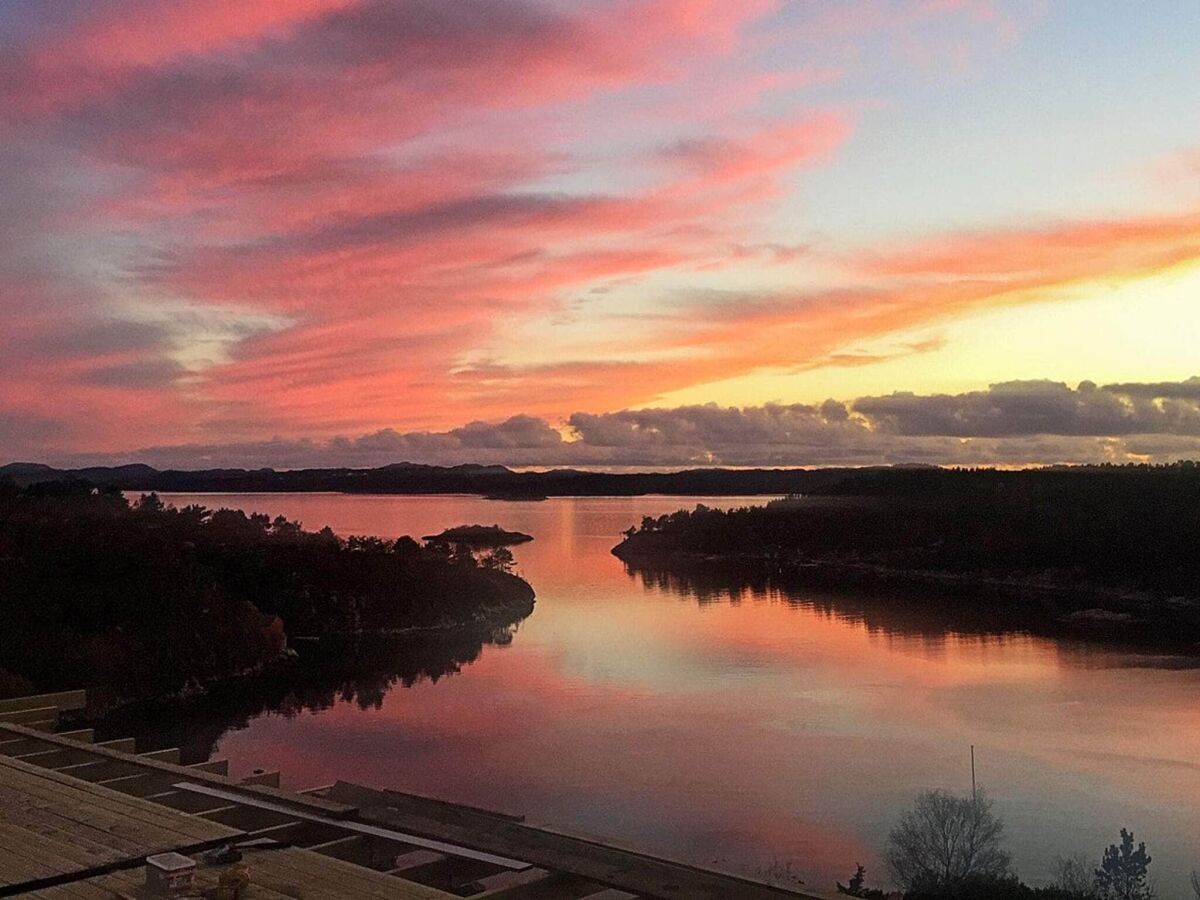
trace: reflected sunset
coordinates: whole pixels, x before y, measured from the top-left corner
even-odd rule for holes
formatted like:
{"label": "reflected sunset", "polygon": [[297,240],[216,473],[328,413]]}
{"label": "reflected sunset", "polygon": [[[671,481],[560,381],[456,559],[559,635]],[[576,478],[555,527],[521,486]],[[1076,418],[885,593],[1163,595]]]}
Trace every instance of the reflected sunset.
{"label": "reflected sunset", "polygon": [[[1200,53],[1199,0],[0,0],[0,798],[0,895],[187,886],[192,893],[431,900],[1025,900],[1200,900],[1200,760]],[[147,826],[117,834],[122,815]]]}
{"label": "reflected sunset", "polygon": [[[1006,631],[953,631],[905,614],[890,615],[856,597],[817,596],[785,589],[713,591],[704,603],[683,589],[648,585],[608,552],[630,522],[679,508],[680,498],[575,498],[505,506],[507,524],[537,536],[517,550],[518,570],[540,587],[537,612],[519,625],[511,646],[486,646],[458,675],[390,690],[377,710],[348,701],[288,719],[265,712],[217,740],[214,755],[229,757],[239,772],[262,766],[287,769],[291,787],[319,785],[341,777],[509,811],[704,863],[717,861],[752,872],[780,858],[801,860],[814,884],[845,877],[846,859],[876,866],[887,823],[878,810],[902,806],[917,784],[960,789],[971,784],[967,746],[975,743],[981,777],[1013,825],[1013,850],[1029,878],[1050,877],[1053,859],[1103,840],[1109,820],[1137,820],[1158,848],[1161,871],[1187,871],[1197,826],[1177,798],[1200,789],[1200,769],[1192,762],[1200,669],[1162,658]],[[327,524],[344,533],[420,533],[489,516],[496,506],[464,497],[337,497],[302,495],[228,496],[221,502],[299,518],[311,527]],[[685,499],[722,507],[757,501],[729,497]],[[178,505],[212,497],[168,495]]]}

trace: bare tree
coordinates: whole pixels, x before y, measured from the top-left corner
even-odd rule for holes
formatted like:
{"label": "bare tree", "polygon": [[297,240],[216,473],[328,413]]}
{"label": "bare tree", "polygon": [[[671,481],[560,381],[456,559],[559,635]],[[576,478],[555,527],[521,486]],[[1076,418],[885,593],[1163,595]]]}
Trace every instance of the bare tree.
{"label": "bare tree", "polygon": [[969,878],[999,878],[1008,874],[1011,858],[1001,847],[1004,823],[992,812],[992,802],[981,790],[976,797],[961,797],[939,790],[924,792],[918,796],[912,809],[906,811],[890,834],[884,856],[890,870],[897,882],[907,890],[951,887]]}
{"label": "bare tree", "polygon": [[1200,874],[1193,870],[1191,874],[1190,881],[1191,887],[1196,898],[1196,900],[1200,900]]}
{"label": "bare tree", "polygon": [[1080,898],[1093,898],[1098,896],[1093,873],[1094,866],[1083,853],[1065,857],[1058,857],[1055,861],[1056,876],[1050,885],[1066,896]]}

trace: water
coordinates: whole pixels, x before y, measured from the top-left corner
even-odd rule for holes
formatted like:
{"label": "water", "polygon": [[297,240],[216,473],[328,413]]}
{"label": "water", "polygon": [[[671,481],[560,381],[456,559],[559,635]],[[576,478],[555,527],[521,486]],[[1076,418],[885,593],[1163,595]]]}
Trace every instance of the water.
{"label": "water", "polygon": [[697,502],[721,506],[763,502],[760,498],[556,498],[543,502],[493,502],[459,496],[179,495],[163,499],[279,514],[343,534],[422,535],[462,523],[494,523],[535,535],[535,541],[514,548],[519,571],[538,591],[537,607],[508,645],[488,645],[456,675],[388,688],[378,709],[345,699],[317,712],[256,712],[244,723],[235,714],[205,737],[238,775],[257,767],[282,770],[286,787],[301,788],[344,780],[417,792],[505,811],[675,857],[753,873],[789,863],[814,888],[828,889],[862,862],[871,881],[884,873],[877,857],[892,821],[916,792],[929,787],[970,791],[969,745],[975,744],[978,774],[1007,823],[1008,844],[1022,877],[1034,884],[1051,876],[1054,857],[1083,851],[1095,859],[1123,825],[1147,842],[1162,896],[1185,897],[1188,871],[1200,865],[1200,763],[1198,756],[1200,671],[1183,662],[1018,633],[951,632],[893,598],[815,598],[800,590],[693,590],[629,574],[609,551],[629,524]]}

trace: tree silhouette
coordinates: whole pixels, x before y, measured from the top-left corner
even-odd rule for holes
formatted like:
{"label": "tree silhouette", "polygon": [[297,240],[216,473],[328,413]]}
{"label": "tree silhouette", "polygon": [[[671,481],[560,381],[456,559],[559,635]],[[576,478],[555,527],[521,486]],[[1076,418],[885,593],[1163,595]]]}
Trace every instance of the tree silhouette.
{"label": "tree silhouette", "polygon": [[860,864],[856,864],[856,869],[846,885],[836,882],[837,893],[868,900],[883,900],[887,896],[881,889],[865,887],[865,867]]}
{"label": "tree silhouette", "polygon": [[511,551],[506,547],[498,547],[482,557],[480,561],[485,568],[497,570],[505,572],[511,572],[515,564],[515,558]]}
{"label": "tree silhouette", "polygon": [[897,882],[908,891],[936,891],[954,887],[967,880],[1000,879],[1008,874],[1011,856],[1001,848],[1003,821],[992,812],[992,802],[981,790],[976,797],[961,797],[940,790],[919,794],[913,808],[905,812],[889,836],[884,856],[888,866]]}
{"label": "tree silhouette", "polygon": [[1121,840],[1120,846],[1112,844],[1104,852],[1100,866],[1095,872],[1096,884],[1101,896],[1107,900],[1150,900],[1155,894],[1148,880],[1148,867],[1152,858],[1147,854],[1144,841],[1139,843],[1135,851],[1133,834],[1122,827],[1120,832]]}

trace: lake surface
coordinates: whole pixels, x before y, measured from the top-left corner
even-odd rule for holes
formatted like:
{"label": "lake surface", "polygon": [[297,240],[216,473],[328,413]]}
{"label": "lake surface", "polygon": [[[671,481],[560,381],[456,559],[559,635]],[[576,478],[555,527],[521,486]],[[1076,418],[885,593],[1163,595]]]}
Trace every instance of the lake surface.
{"label": "lake surface", "polygon": [[764,502],[764,498],[555,498],[542,502],[496,502],[461,496],[358,496],[321,494],[163,495],[164,500],[279,514],[343,534],[422,535],[463,523],[498,524],[536,536],[534,542],[514,547],[519,571],[537,591],[537,606],[506,645],[488,644],[455,675],[390,686],[375,706],[345,697],[318,711],[256,712],[243,727],[218,728],[214,755],[230,759],[235,776],[257,767],[282,770],[285,787],[302,788],[344,780],[404,790],[526,815],[528,820],[608,838],[661,854],[753,873],[789,864],[811,886],[828,890],[862,862],[870,883],[884,874],[877,857],[892,821],[917,791],[937,786],[966,793],[971,787],[969,746],[975,744],[978,782],[995,798],[1019,872],[1030,883],[1049,878],[1054,857],[1081,851],[1096,859],[1124,825],[1147,843],[1162,896],[1185,897],[1188,871],[1200,865],[1200,671],[1185,662],[1015,633],[950,632],[903,601],[881,596],[841,600],[793,590],[694,590],[630,574],[610,552],[623,530],[642,518],[697,504],[733,506]]}

